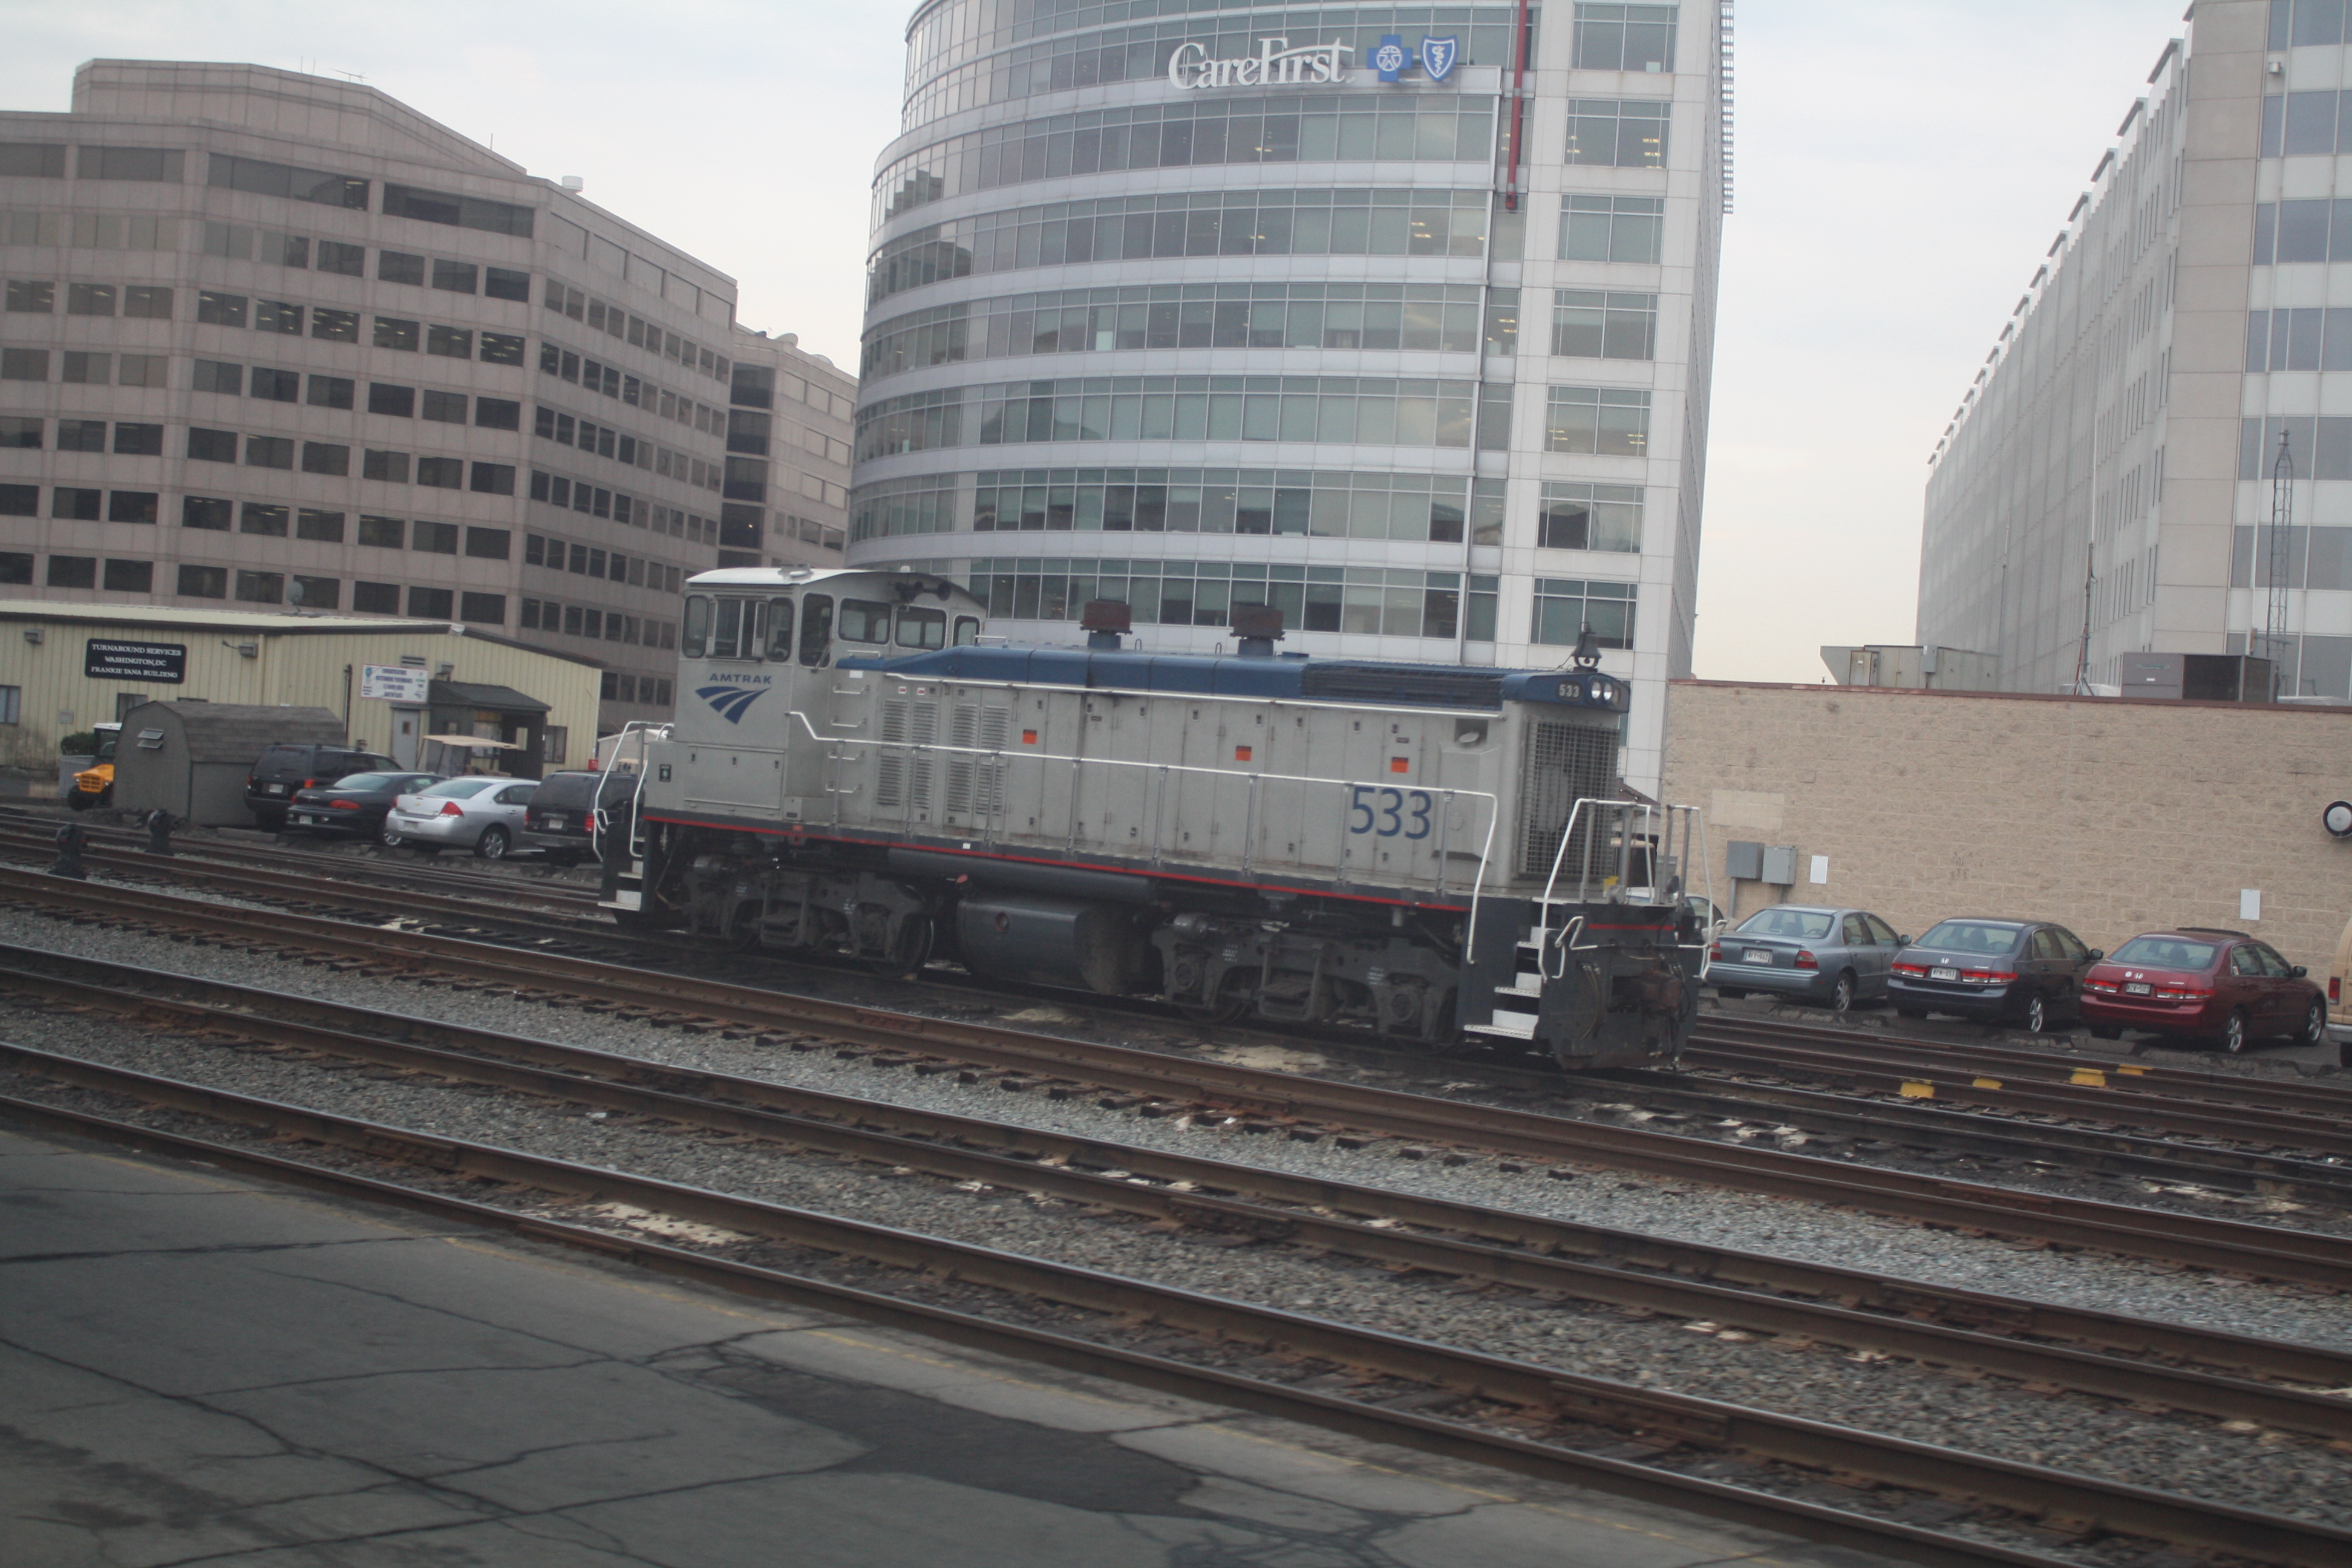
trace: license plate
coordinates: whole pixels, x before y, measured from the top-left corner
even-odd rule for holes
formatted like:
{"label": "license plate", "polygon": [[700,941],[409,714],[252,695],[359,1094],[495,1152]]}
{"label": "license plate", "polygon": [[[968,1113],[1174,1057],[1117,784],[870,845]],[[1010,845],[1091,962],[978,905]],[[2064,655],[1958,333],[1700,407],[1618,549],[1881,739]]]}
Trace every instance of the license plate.
{"label": "license plate", "polygon": [[550,816],[543,818],[543,828],[548,831],[563,831],[567,825],[567,818],[560,816]]}
{"label": "license plate", "polygon": [[265,793],[275,795],[282,795],[288,793],[288,786],[281,784],[272,784],[265,786]]}
{"label": "license plate", "polygon": [[299,825],[309,826],[320,824],[326,819],[307,814],[294,814],[290,819]]}
{"label": "license plate", "polygon": [[2148,983],[2126,983],[2122,987],[2124,994],[2134,995],[2152,995],[2152,984]]}
{"label": "license plate", "polygon": [[1769,965],[1772,961],[1772,953],[1767,950],[1747,950],[1743,954],[1742,962],[1747,963]]}
{"label": "license plate", "polygon": [[1929,970],[1929,978],[1940,981],[1953,981],[1958,979],[1958,971],[1951,967],[1934,967]]}

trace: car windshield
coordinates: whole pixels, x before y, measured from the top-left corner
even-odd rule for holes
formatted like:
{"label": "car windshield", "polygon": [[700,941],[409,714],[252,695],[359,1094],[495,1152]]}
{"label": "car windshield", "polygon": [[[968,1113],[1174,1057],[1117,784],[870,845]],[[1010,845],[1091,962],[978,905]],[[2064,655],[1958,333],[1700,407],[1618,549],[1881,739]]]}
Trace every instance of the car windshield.
{"label": "car windshield", "polygon": [[1743,935],[1805,940],[1820,940],[1827,937],[1833,929],[1834,916],[1828,912],[1781,908],[1762,910],[1738,928]]}
{"label": "car windshield", "polygon": [[2016,928],[1969,921],[1946,921],[1932,928],[1916,945],[1925,948],[1995,956],[2011,954],[2017,950],[2022,933]]}
{"label": "car windshield", "polygon": [[2166,936],[2139,936],[2126,942],[2110,956],[2109,963],[2193,972],[2208,971],[2214,965],[2219,951],[2217,944]]}
{"label": "car windshield", "polygon": [[424,796],[467,799],[509,781],[486,778],[467,778],[446,781],[421,792]]}

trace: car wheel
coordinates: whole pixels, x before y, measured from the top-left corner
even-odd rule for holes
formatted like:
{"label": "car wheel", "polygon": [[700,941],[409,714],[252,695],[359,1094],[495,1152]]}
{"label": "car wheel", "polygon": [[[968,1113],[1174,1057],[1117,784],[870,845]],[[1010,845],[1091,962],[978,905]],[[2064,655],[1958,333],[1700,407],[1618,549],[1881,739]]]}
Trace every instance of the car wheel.
{"label": "car wheel", "polygon": [[2250,1042],[2247,1015],[2242,1008],[2232,1009],[2226,1021],[2221,1037],[2221,1043],[2226,1052],[2231,1055],[2243,1055]]}
{"label": "car wheel", "polygon": [[398,849],[407,842],[400,833],[387,825],[379,833],[379,842],[387,849]]}
{"label": "car wheel", "polygon": [[1737,1001],[1744,999],[1748,994],[1747,991],[1738,988],[1717,986],[1718,998],[1725,1001]]}
{"label": "car wheel", "polygon": [[2035,996],[2029,1000],[2022,1019],[2022,1025],[2027,1033],[2040,1035],[2048,1032],[2050,1021],[2046,1002],[2042,997]]}
{"label": "car wheel", "polygon": [[478,857],[487,860],[499,860],[506,858],[509,846],[509,836],[504,827],[493,825],[486,828],[477,842],[474,852]]}
{"label": "car wheel", "polygon": [[2325,1043],[2326,1024],[2325,1004],[2315,1000],[2310,1005],[2303,1027],[2298,1036],[2298,1043],[2306,1047],[2315,1047]]}
{"label": "car wheel", "polygon": [[2119,1040],[2122,1036],[2122,1029],[2116,1026],[2094,1024],[2088,1026],[2093,1037],[2108,1041]]}
{"label": "car wheel", "polygon": [[1829,1000],[1829,1006],[1835,1013],[1843,1015],[1851,1011],[1855,996],[1854,976],[1850,973],[1841,973],[1834,983]]}

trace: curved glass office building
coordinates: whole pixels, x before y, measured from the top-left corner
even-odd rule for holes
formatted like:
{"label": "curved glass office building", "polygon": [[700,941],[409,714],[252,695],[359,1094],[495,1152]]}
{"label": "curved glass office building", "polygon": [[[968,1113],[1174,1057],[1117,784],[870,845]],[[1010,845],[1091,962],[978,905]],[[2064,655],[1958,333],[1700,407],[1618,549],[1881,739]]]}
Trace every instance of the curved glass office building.
{"label": "curved glass office building", "polygon": [[1291,649],[1438,662],[1558,665],[1587,624],[1636,689],[1626,767],[1633,783],[1655,782],[1664,680],[1687,674],[1720,216],[1726,204],[1726,5],[1559,4],[1280,8],[1197,0],[936,0],[910,22],[903,132],[877,163],[849,552],[854,564],[918,563],[969,580],[1012,637],[1064,640],[1087,599],[1127,600],[1145,647],[1202,652],[1229,644],[1232,605],[1265,602],[1284,610]]}

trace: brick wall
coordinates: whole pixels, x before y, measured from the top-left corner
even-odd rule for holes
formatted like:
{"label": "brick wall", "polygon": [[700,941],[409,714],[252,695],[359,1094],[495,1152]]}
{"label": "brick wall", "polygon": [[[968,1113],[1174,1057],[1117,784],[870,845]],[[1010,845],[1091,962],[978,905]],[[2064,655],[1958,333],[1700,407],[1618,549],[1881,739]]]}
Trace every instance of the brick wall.
{"label": "brick wall", "polygon": [[[2331,839],[2319,822],[2325,805],[2352,795],[2352,710],[1687,681],[1669,688],[1664,799],[1706,809],[1717,901],[1727,904],[1724,844],[1741,838],[1798,848],[1798,884],[1785,890],[1739,883],[1738,914],[1780,900],[1871,908],[1907,934],[1955,915],[2054,919],[2107,951],[2139,931],[2187,923],[2250,931],[2324,976],[2352,911],[2352,842]],[[2239,893],[2261,889],[2261,920],[2241,920]],[[1811,857],[1829,857],[1827,884],[1810,883]]]}

